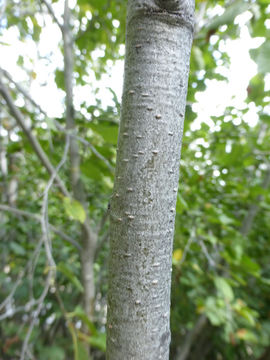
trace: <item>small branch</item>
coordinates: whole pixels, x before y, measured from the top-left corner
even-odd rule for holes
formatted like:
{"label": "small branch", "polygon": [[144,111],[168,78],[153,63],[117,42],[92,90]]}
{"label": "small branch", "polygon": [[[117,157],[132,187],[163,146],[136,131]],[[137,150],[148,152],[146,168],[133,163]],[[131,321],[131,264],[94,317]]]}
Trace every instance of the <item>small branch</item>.
{"label": "small branch", "polygon": [[[19,275],[10,293],[6,298],[0,305],[0,311],[10,303],[12,298],[21,282],[26,272],[27,271],[28,271],[34,261],[35,261],[36,255],[37,257],[40,252],[40,250],[42,245],[42,241],[40,240],[37,245],[34,252],[33,256],[31,258],[27,263],[25,267]],[[32,300],[25,305],[27,306],[32,303]]]}
{"label": "small branch", "polygon": [[208,262],[211,267],[216,267],[216,264],[212,257],[210,255],[207,248],[204,243],[203,240],[199,240],[199,243],[204,254],[208,261]]}
{"label": "small branch", "polygon": [[114,168],[104,156],[100,153],[98,151],[90,142],[86,140],[81,137],[75,135],[71,135],[81,142],[86,145],[91,149],[95,156],[105,163],[108,168],[111,172],[113,175],[114,173]]}
{"label": "small branch", "polygon": [[16,314],[22,312],[29,312],[32,308],[32,307],[36,305],[36,301],[32,299],[32,300],[28,302],[23,306],[19,306],[14,309],[10,310],[12,311],[7,311],[4,313],[0,315],[0,321],[1,321],[7,318],[10,318]]}
{"label": "small branch", "polygon": [[[11,96],[8,90],[4,84],[0,81],[0,92],[7,104],[12,115],[20,126],[27,137],[29,141],[41,162],[48,171],[51,176],[56,172],[54,168],[40,144],[36,137],[32,133],[30,128],[25,124],[23,116],[19,110],[15,105]],[[65,196],[69,196],[69,193],[61,179],[56,174],[55,180],[60,189]]]}
{"label": "small branch", "polygon": [[62,32],[63,30],[63,26],[59,21],[57,18],[51,5],[47,0],[40,0],[40,2],[44,4],[47,7],[48,11],[51,15],[56,23],[59,27]]}
{"label": "small branch", "polygon": [[[72,132],[67,130],[55,119],[53,119],[53,121],[57,129],[73,138],[78,140],[79,141],[83,144],[89,147],[95,156],[105,163],[105,164],[113,175],[114,171],[114,168],[106,158],[88,141]],[[13,83],[18,90],[33,106],[37,108],[39,112],[45,116],[46,118],[48,117],[46,113],[41,107],[30,95],[22,86],[13,80],[11,75],[5,70],[1,68],[0,67],[0,72],[2,72],[5,77],[12,83]]]}
{"label": "small branch", "polygon": [[0,22],[1,20],[1,19],[5,12],[6,6],[6,0],[3,0],[3,1],[0,11]]}
{"label": "small branch", "polygon": [[[36,221],[41,222],[41,216],[34,214],[33,213],[21,210],[5,205],[0,204],[0,211],[5,211],[13,213],[20,216],[23,216],[35,219]],[[71,244],[75,247],[80,251],[82,249],[80,244],[73,239],[62,231],[51,224],[49,224],[49,228],[56,234],[63,238],[63,239]]]}
{"label": "small branch", "polygon": [[[248,212],[243,221],[242,226],[240,230],[240,232],[243,236],[247,236],[251,229],[255,218],[259,210],[260,209],[258,204],[262,201],[263,197],[262,195],[258,195],[256,199],[256,203],[251,204],[248,210]],[[269,188],[270,182],[270,165],[268,165],[268,169],[266,173],[266,175],[262,184],[262,188],[265,189]]]}
{"label": "small branch", "polygon": [[29,342],[36,320],[38,317],[41,311],[44,304],[45,297],[46,297],[53,279],[55,271],[51,269],[50,269],[47,276],[46,281],[43,292],[37,301],[37,308],[33,313],[32,311],[33,316],[25,338],[23,344],[21,353],[20,358],[20,360],[24,360],[27,352]]}
{"label": "small branch", "polygon": [[32,105],[38,109],[40,113],[42,113],[46,118],[47,116],[47,115],[45,111],[41,108],[39,104],[36,103],[30,95],[21,85],[14,81],[12,77],[7,71],[0,67],[0,72],[2,72],[5,77],[12,83],[14,84],[17,89]]}
{"label": "small branch", "polygon": [[[20,272],[18,277],[11,291],[7,297],[5,299],[0,305],[0,311],[5,307],[6,307],[8,303],[10,303],[11,300],[21,282],[22,279],[25,273],[25,271],[21,271],[23,272]],[[0,317],[0,320],[2,320],[2,317]]]}
{"label": "small branch", "polygon": [[67,136],[66,141],[66,143],[63,156],[60,162],[56,168],[54,173],[52,174],[50,179],[46,187],[44,192],[44,196],[42,205],[41,220],[41,225],[43,234],[43,238],[47,257],[49,264],[50,267],[56,269],[56,265],[52,255],[52,249],[50,236],[49,232],[48,213],[48,199],[50,188],[51,188],[56,177],[58,172],[65,162],[66,162],[68,153],[69,145],[70,141],[69,140],[69,136]]}
{"label": "small branch", "polygon": [[186,336],[182,347],[179,348],[176,358],[178,360],[185,360],[187,359],[190,352],[190,350],[194,342],[207,324],[207,319],[205,315],[201,315],[198,319],[192,330],[188,332],[187,336]]}
{"label": "small branch", "polygon": [[190,247],[192,243],[195,239],[196,231],[195,233],[195,228],[192,228],[191,231],[191,233],[187,243],[184,249],[182,257],[179,263],[180,266],[185,260],[187,253],[188,252]]}

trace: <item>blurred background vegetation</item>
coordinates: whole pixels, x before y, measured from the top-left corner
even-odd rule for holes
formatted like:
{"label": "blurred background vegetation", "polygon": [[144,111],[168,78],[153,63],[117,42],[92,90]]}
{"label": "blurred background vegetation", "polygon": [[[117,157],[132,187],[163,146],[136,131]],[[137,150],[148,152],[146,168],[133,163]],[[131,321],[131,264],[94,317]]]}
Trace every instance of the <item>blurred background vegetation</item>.
{"label": "blurred background vegetation", "polygon": [[[172,339],[170,360],[265,360],[270,359],[270,148],[269,144],[270,132],[270,9],[269,0],[248,1],[230,0],[197,0],[196,5],[197,21],[191,58],[191,65],[182,153],[180,183],[176,213],[175,242],[173,256],[171,321]],[[85,341],[91,345],[93,360],[105,359],[106,293],[107,287],[108,237],[107,205],[112,191],[119,118],[125,34],[125,0],[79,0],[70,2],[74,58],[74,116],[81,163],[80,176],[86,195],[87,210],[78,201],[63,195],[57,186],[48,186],[50,177],[30,144],[26,134],[18,125],[7,99],[0,96],[0,310],[0,360],[20,359],[24,347],[24,359],[84,360],[88,358],[83,345]],[[63,0],[1,0],[0,29],[0,76],[2,93],[9,94],[12,102],[39,143],[69,190],[70,163],[66,153],[67,146],[65,125],[63,44],[58,23],[62,23]],[[82,306],[83,285],[81,281],[80,238],[80,224],[84,219],[88,210],[91,226],[99,231],[94,266],[96,291],[93,318],[89,320]],[[230,87],[232,59],[229,46],[239,39],[244,30],[249,33],[250,54],[236,53],[244,70],[251,58],[255,63],[256,74],[246,71],[241,101]],[[54,277],[47,278],[52,268],[43,240],[45,225],[56,270]],[[234,72],[233,79],[241,88],[242,78]],[[208,113],[201,110],[203,100],[209,108]],[[214,112],[215,104],[222,102],[221,110]],[[231,97],[223,95],[224,84]],[[81,330],[88,327],[88,336]],[[210,84],[215,84],[210,96]]]}

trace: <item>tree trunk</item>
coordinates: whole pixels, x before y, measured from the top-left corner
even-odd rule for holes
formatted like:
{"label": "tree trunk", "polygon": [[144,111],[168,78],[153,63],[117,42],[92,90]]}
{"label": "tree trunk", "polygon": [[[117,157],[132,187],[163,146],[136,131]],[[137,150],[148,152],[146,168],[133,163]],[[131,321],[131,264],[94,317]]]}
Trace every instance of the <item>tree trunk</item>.
{"label": "tree trunk", "polygon": [[188,78],[190,52],[193,34],[194,0],[128,0],[125,72],[120,129],[119,133],[115,185],[111,203],[110,250],[107,332],[107,360],[127,359],[140,360],[165,360],[169,358],[170,331],[169,324],[172,244],[173,240],[176,201],[179,177],[179,165]]}
{"label": "tree trunk", "polygon": [[[93,321],[95,293],[94,270],[94,259],[97,239],[97,235],[91,227],[89,218],[85,193],[83,185],[80,178],[80,154],[77,139],[71,136],[70,139],[70,172],[72,192],[75,199],[79,201],[84,208],[86,215],[86,220],[81,226],[81,241],[82,249],[80,253],[82,283],[84,288],[83,299],[83,304],[84,310],[89,320]],[[64,21],[62,29],[64,48],[64,71],[65,79],[66,101],[66,129],[71,132],[76,133],[76,126],[74,118],[73,93],[73,73],[74,69],[73,58],[73,41],[70,24],[70,17],[69,0],[65,0]],[[86,341],[84,345],[87,354],[90,359],[90,346]],[[86,324],[83,324],[83,331],[89,334],[89,330]]]}

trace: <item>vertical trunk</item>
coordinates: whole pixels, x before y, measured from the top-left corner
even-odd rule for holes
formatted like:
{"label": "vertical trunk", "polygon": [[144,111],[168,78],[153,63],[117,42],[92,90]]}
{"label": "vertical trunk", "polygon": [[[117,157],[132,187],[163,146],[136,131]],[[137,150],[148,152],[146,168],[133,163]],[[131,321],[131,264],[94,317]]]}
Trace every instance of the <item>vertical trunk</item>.
{"label": "vertical trunk", "polygon": [[[79,147],[76,138],[71,136],[70,141],[70,159],[71,185],[74,198],[80,202],[84,207],[87,216],[85,221],[81,228],[81,236],[82,250],[80,254],[82,281],[84,289],[83,300],[85,313],[86,313],[89,319],[93,320],[93,313],[95,293],[94,276],[93,268],[96,243],[96,234],[92,231],[89,218],[84,190],[80,178],[80,158]],[[73,41],[70,29],[70,16],[69,1],[65,0],[64,21],[63,27],[64,57],[64,70],[66,94],[66,128],[71,132],[76,130],[76,125],[74,119],[73,96]]]}
{"label": "vertical trunk", "polygon": [[179,176],[179,165],[188,78],[190,52],[193,34],[194,0],[128,0],[125,73],[114,193],[111,202],[110,252],[107,331],[107,360],[127,359],[140,360],[165,360],[169,358],[170,329],[169,325],[171,269],[171,257],[174,228],[175,210]]}

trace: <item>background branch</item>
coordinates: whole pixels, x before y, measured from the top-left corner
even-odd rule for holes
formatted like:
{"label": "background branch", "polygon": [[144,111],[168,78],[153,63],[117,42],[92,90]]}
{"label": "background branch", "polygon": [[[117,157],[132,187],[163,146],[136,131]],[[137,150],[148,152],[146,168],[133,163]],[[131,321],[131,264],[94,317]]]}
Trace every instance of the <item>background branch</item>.
{"label": "background branch", "polygon": [[[0,210],[10,212],[15,214],[16,215],[23,216],[35,219],[36,221],[41,222],[41,216],[33,213],[17,209],[6,205],[0,204]],[[82,249],[80,244],[62,231],[56,227],[51,224],[49,224],[50,229],[55,233],[71,244],[79,250],[81,250]]]}
{"label": "background branch", "polygon": [[63,26],[57,18],[51,5],[47,0],[40,0],[40,2],[44,4],[48,10],[48,11],[51,15],[56,23],[59,27],[62,32],[63,30]]}
{"label": "background branch", "polygon": [[[5,100],[12,115],[15,119],[24,132],[33,148],[41,162],[47,170],[50,175],[52,175],[56,172],[54,168],[46,154],[42,148],[39,142],[33,134],[30,129],[25,123],[23,116],[19,110],[15,105],[9,92],[5,85],[0,81],[0,92]],[[58,175],[55,176],[55,181],[64,195],[69,197],[69,193],[66,188],[64,184]]]}

